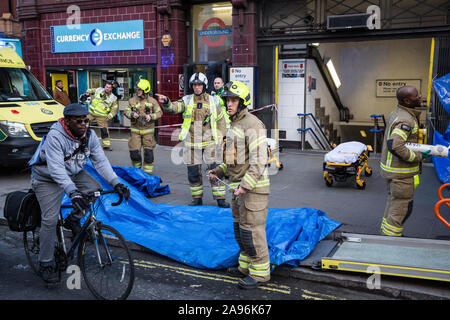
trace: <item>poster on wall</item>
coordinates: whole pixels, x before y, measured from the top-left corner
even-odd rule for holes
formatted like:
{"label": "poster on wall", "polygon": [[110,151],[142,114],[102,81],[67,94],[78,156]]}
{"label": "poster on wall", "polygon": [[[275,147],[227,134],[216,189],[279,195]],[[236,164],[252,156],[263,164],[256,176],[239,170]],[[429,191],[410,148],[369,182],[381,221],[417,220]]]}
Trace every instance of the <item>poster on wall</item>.
{"label": "poster on wall", "polygon": [[255,98],[254,76],[255,68],[253,67],[232,67],[229,71],[229,80],[231,81],[238,80],[247,85],[250,90],[251,94],[251,101],[249,106],[247,107],[251,110],[253,110],[255,101],[254,96]]}
{"label": "poster on wall", "polygon": [[421,89],[421,80],[419,79],[377,79],[376,82],[376,97],[396,97],[396,93],[399,88],[405,86],[414,86],[420,93]]}
{"label": "poster on wall", "polygon": [[282,78],[302,78],[304,77],[305,69],[305,60],[281,60],[281,70],[280,70]]}

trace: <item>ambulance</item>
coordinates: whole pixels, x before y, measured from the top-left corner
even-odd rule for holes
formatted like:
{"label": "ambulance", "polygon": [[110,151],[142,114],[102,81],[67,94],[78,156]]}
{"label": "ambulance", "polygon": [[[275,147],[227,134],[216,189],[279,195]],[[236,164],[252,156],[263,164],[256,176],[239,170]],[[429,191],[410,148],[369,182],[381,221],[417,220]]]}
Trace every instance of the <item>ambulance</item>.
{"label": "ambulance", "polygon": [[64,106],[55,101],[39,82],[27,69],[24,62],[12,48],[4,47],[0,49],[0,167],[20,167],[25,166],[28,161],[32,156],[43,136],[49,132],[51,125],[63,116],[63,112]]}

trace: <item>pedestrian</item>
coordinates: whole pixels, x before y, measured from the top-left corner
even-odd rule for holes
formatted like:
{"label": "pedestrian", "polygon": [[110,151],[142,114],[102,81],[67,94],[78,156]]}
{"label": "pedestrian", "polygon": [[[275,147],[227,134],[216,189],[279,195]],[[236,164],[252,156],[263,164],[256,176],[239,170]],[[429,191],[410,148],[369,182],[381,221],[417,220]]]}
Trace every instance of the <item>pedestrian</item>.
{"label": "pedestrian", "polygon": [[114,79],[112,82],[113,87],[113,91],[112,91],[115,96],[116,96],[119,101],[120,99],[121,101],[122,97],[119,93],[120,84],[116,81]]}
{"label": "pedestrian", "polygon": [[102,144],[103,149],[107,150],[112,151],[109,132],[108,128],[108,124],[109,120],[113,119],[117,114],[118,109],[117,98],[112,92],[113,87],[111,82],[108,81],[103,88],[89,89],[86,92],[87,97],[91,95],[91,101],[89,107],[89,113],[88,118],[91,122],[95,120],[100,128],[101,126],[100,133]]}
{"label": "pedestrian", "polygon": [[405,222],[411,214],[413,207],[413,202],[414,190],[418,186],[421,169],[422,160],[429,157],[429,151],[425,152],[413,152],[404,145],[408,142],[417,143],[419,136],[419,121],[420,111],[416,109],[422,106],[422,98],[415,87],[409,86],[405,86],[397,89],[397,94],[398,106],[390,115],[383,142],[380,166],[381,168],[381,175],[387,180],[387,191],[388,195],[384,215],[382,220],[380,234],[390,236],[402,236]]}
{"label": "pedestrian", "polygon": [[153,174],[154,160],[154,154],[153,150],[157,144],[154,136],[155,126],[156,122],[163,114],[158,102],[151,96],[151,86],[149,81],[141,78],[136,85],[137,94],[129,100],[129,104],[127,108],[125,108],[124,115],[131,120],[131,130],[128,144],[132,165],[137,168],[142,168],[142,159],[141,150],[143,147],[144,153],[143,169],[146,173]]}
{"label": "pedestrian", "polygon": [[69,196],[75,208],[64,220],[64,227],[72,230],[72,241],[81,232],[80,219],[84,217],[85,212],[89,207],[88,201],[83,194],[100,190],[101,186],[96,180],[83,169],[83,168],[89,158],[98,172],[115,190],[127,199],[129,198],[129,188],[120,183],[118,176],[114,172],[99,143],[98,139],[88,126],[87,112],[85,108],[77,103],[73,103],[65,107],[63,111],[64,118],[53,124],[41,148],[37,150],[40,161],[32,166],[31,175],[31,185],[37,197],[42,213],[40,233],[39,270],[45,282],[54,283],[58,281],[58,277],[54,259],[54,251],[56,239],[56,226],[58,221],[63,193]]}
{"label": "pedestrian", "polygon": [[221,96],[224,90],[224,83],[221,77],[218,77],[214,79],[214,89],[216,90],[211,92],[211,95],[216,95],[220,98],[219,103],[225,118],[226,127],[227,131],[230,127],[230,120],[229,115],[228,115],[226,106]]}
{"label": "pedestrian", "polygon": [[63,87],[63,83],[62,80],[57,80],[55,83],[55,88],[53,91],[53,96],[54,100],[60,103],[64,106],[66,106],[70,104],[71,102],[69,98],[68,93],[64,91]]}
{"label": "pedestrian", "polygon": [[[177,102],[171,102],[165,95],[157,94],[159,102],[166,111],[172,113],[182,113],[183,117],[183,122],[179,136],[179,140],[184,142],[184,160],[187,165],[188,178],[192,200],[191,205],[195,206],[203,204],[202,200],[203,196],[202,167],[203,157],[205,157],[205,161],[209,170],[217,166],[216,159],[220,159],[221,147],[225,133],[225,122],[223,112],[219,105],[219,99],[208,94],[206,92],[208,82],[206,76],[202,73],[198,72],[193,74],[190,79],[189,84],[194,93],[190,95],[185,96]],[[211,182],[213,197],[217,202],[219,207],[228,208],[229,204],[225,201],[226,195],[225,186],[217,182]]]}
{"label": "pedestrian", "polygon": [[233,189],[232,206],[233,226],[235,238],[240,248],[239,263],[238,267],[232,267],[228,269],[228,274],[242,278],[239,282],[239,287],[246,289],[254,289],[270,280],[270,261],[265,229],[268,210],[268,197],[270,189],[270,182],[267,170],[268,157],[267,152],[267,138],[265,126],[257,117],[248,112],[247,107],[250,103],[250,92],[248,87],[240,81],[232,81],[226,85],[222,97],[226,99],[227,107],[231,122],[231,127],[227,133],[224,160],[217,168],[209,171],[209,179],[213,181],[227,176]]}

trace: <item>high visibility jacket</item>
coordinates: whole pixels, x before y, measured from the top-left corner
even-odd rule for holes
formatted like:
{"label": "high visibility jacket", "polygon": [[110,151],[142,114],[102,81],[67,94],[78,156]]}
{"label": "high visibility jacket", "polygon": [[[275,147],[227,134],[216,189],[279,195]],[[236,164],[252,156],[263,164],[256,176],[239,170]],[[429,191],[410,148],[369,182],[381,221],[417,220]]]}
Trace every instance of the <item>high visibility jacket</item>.
{"label": "high visibility jacket", "polygon": [[200,148],[204,148],[208,146],[221,143],[226,130],[224,118],[222,110],[219,106],[219,98],[204,93],[198,96],[193,94],[185,96],[177,102],[169,102],[165,105],[162,105],[163,109],[170,113],[182,113],[183,117],[183,121],[179,138],[180,141],[184,141],[187,147]]}
{"label": "high visibility jacket", "polygon": [[224,162],[213,170],[218,177],[229,176],[230,186],[235,188],[239,185],[251,192],[262,194],[269,194],[270,188],[270,182],[268,174],[268,150],[266,130],[264,124],[255,116],[250,113],[246,108],[231,118],[231,128],[227,131],[226,142],[224,149]]}
{"label": "high visibility jacket", "polygon": [[405,145],[406,142],[418,143],[419,133],[419,119],[420,111],[399,105],[390,115],[388,124],[385,133],[380,164],[382,176],[388,179],[406,178],[415,176],[421,172],[421,166],[422,156],[420,152],[414,152],[408,149]]}
{"label": "high visibility jacket", "polygon": [[[131,123],[131,132],[142,134],[153,133],[156,121],[163,115],[162,111],[157,101],[152,97],[148,95],[146,99],[142,99],[136,96],[130,99],[127,107],[125,108],[124,113],[125,116],[130,119]],[[145,115],[149,115],[151,119],[150,121],[145,121]],[[137,119],[133,117],[133,113],[136,113],[140,116]]]}
{"label": "high visibility jacket", "polygon": [[226,102],[221,96],[224,91],[224,87],[221,88],[221,89],[216,92],[218,93],[214,93],[213,96],[216,95],[219,97],[219,104],[222,109],[223,114],[225,119],[226,128],[227,130],[229,129],[231,125],[231,121],[229,116],[227,110]]}
{"label": "high visibility jacket", "polygon": [[117,113],[118,106],[117,105],[117,98],[112,92],[108,95],[105,93],[104,88],[99,88],[95,89],[89,89],[88,91],[91,95],[93,94],[89,108],[89,113],[95,116],[106,117],[110,114],[109,118],[113,118]]}

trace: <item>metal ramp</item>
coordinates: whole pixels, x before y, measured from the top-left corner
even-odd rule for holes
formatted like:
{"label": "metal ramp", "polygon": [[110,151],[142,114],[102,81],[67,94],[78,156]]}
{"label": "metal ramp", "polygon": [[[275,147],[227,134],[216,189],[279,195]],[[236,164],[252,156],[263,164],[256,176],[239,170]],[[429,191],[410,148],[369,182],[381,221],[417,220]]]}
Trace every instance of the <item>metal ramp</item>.
{"label": "metal ramp", "polygon": [[311,261],[317,261],[317,255],[321,255],[321,269],[360,272],[367,273],[370,266],[372,271],[374,266],[378,267],[380,274],[394,276],[428,279],[442,281],[450,281],[450,241],[427,239],[382,236],[346,233],[335,234],[335,240],[326,240],[317,252],[303,261],[302,265],[309,265],[318,268]]}

